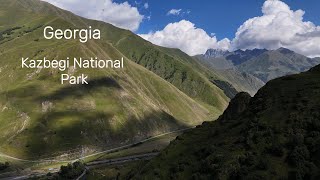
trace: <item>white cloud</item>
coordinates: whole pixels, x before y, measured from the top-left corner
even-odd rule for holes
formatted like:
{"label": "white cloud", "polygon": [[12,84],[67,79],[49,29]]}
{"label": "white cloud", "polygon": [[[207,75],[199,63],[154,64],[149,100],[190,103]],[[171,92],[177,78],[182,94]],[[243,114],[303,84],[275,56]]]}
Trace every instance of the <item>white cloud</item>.
{"label": "white cloud", "polygon": [[225,38],[221,40],[217,42],[217,44],[212,48],[216,49],[225,50],[230,50],[231,48],[231,43],[229,39],[227,38]]}
{"label": "white cloud", "polygon": [[166,15],[179,15],[181,13],[182,9],[172,9],[166,13],[168,14]]}
{"label": "white cloud", "polygon": [[304,11],[300,10],[293,11],[287,4],[279,0],[266,0],[262,8],[263,15],[259,17],[255,17],[248,20],[242,25],[239,27],[236,33],[236,37],[232,41],[232,49],[248,49],[259,48],[276,49],[280,47],[285,47],[310,57],[316,56],[320,56],[320,27],[308,21],[303,20]]}
{"label": "white cloud", "polygon": [[163,30],[155,32],[151,32],[147,34],[140,34],[141,37],[155,44],[162,46],[174,48],[178,48],[190,55],[202,54],[206,52],[206,50],[210,48],[223,49],[230,49],[230,42],[228,39],[224,39],[218,42],[215,36],[210,36],[202,29],[195,27],[195,25],[189,21],[185,20],[181,20],[180,22],[172,23],[168,24]]}
{"label": "white cloud", "polygon": [[145,3],[144,6],[145,9],[148,9],[149,8],[149,4],[147,3]]}
{"label": "white cloud", "polygon": [[91,19],[100,20],[114,25],[118,27],[130,30],[135,31],[139,28],[140,24],[144,18],[144,16],[140,14],[137,8],[132,6],[128,2],[120,3],[116,3],[111,0],[90,0],[85,3],[81,0],[42,0],[48,2],[63,9],[68,10],[78,15]]}
{"label": "white cloud", "polygon": [[181,16],[187,15],[191,13],[191,11],[189,10],[175,9],[171,9],[171,10],[167,12],[167,16],[171,15],[178,16],[180,15]]}

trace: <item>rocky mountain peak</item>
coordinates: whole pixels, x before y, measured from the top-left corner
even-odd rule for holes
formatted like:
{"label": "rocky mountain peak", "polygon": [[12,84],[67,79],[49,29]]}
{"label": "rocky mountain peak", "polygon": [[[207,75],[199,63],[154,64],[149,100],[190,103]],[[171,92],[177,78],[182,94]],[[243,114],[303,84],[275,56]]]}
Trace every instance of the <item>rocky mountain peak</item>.
{"label": "rocky mountain peak", "polygon": [[280,47],[282,48],[277,49],[276,51],[277,51],[283,54],[291,54],[295,53],[295,52],[286,48]]}
{"label": "rocky mountain peak", "polygon": [[229,53],[231,52],[219,49],[208,49],[204,55],[205,57],[209,57],[216,58],[223,57]]}

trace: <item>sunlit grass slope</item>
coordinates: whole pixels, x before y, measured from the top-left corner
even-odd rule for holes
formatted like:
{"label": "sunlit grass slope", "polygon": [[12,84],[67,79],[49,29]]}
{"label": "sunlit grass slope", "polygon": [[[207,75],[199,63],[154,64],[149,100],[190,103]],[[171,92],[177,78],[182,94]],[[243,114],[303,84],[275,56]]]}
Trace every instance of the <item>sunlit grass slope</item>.
{"label": "sunlit grass slope", "polygon": [[[108,24],[84,19],[45,3],[35,0],[0,0],[0,94],[0,151],[16,157],[35,159],[74,152],[74,155],[87,154],[96,150],[106,149],[138,141],[150,136],[198,124],[205,120],[216,118],[226,107],[228,99],[223,92],[208,80],[206,75],[194,68],[187,55],[174,54],[143,40],[129,31],[120,29]],[[114,59],[125,58],[125,68],[120,70],[110,69],[71,69],[61,72],[56,69],[31,69],[21,68],[21,57],[40,59],[44,57],[50,58],[63,59],[67,57],[97,57],[101,59]],[[47,40],[43,38],[43,29],[46,24],[61,29],[91,27],[102,29],[102,40],[92,40],[84,44],[76,40]],[[89,85],[60,85],[60,77],[61,73],[67,73],[75,75],[85,74],[89,75]]]}

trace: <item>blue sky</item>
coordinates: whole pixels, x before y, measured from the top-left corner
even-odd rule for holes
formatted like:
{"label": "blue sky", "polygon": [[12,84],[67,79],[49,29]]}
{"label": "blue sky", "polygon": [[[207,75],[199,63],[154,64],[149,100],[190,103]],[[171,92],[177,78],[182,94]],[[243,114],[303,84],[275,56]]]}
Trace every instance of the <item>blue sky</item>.
{"label": "blue sky", "polygon": [[298,53],[311,57],[320,56],[320,1],[318,0],[92,0],[88,1],[78,0],[43,0],[70,11],[78,15],[91,19],[100,20],[114,25],[121,28],[130,30],[146,40],[158,45],[173,48],[178,48],[190,55],[203,54],[208,49],[219,49],[233,51],[239,49],[246,49],[263,48],[271,50],[282,47],[290,49]]}
{"label": "blue sky", "polygon": [[[191,21],[198,27],[203,29],[209,33],[215,33],[218,39],[227,38],[231,39],[233,38],[238,27],[248,19],[254,17],[262,15],[261,8],[265,0],[129,0],[130,5],[137,6],[141,13],[147,16],[151,15],[151,19],[142,21],[137,33],[142,34],[162,29],[169,23],[179,21],[183,19]],[[307,13],[304,16],[305,20],[314,22],[315,24],[320,25],[320,0],[284,0],[284,2],[290,6],[293,10],[302,9]],[[181,9],[185,12],[189,10],[191,14],[187,14],[176,16],[166,16],[167,12],[172,9]],[[144,10],[143,6],[145,3],[149,3],[149,8]],[[114,2],[125,2],[122,0],[117,0]]]}

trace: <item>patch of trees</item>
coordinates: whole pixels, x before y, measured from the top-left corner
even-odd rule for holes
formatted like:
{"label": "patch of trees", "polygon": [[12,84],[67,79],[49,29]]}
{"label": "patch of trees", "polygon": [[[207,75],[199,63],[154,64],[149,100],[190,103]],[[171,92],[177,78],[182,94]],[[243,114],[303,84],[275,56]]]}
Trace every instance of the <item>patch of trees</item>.
{"label": "patch of trees", "polygon": [[42,27],[44,25],[42,24],[39,25],[32,28],[29,28],[23,32],[28,33],[35,31],[36,29],[37,31],[37,29]]}
{"label": "patch of trees", "polygon": [[44,52],[44,51],[45,50],[41,49],[37,51],[33,57],[36,57],[40,54]]}
{"label": "patch of trees", "polygon": [[236,94],[238,94],[238,91],[229,83],[225,81],[213,79],[209,80],[218,87],[223,90],[227,97],[231,98],[231,99],[235,97]]}
{"label": "patch of trees", "polygon": [[81,162],[77,161],[77,162],[72,163],[74,164],[69,163],[69,164],[65,166],[61,166],[59,174],[60,177],[67,179],[74,179],[80,176],[85,170],[85,164],[84,164]]}
{"label": "patch of trees", "polygon": [[9,163],[7,162],[3,163],[0,163],[0,171],[2,171],[8,168],[9,168]]}
{"label": "patch of trees", "polygon": [[19,27],[13,27],[0,32],[0,41],[4,40],[6,38],[5,35],[7,36],[12,35],[14,30],[21,29],[21,27],[17,26]]}

